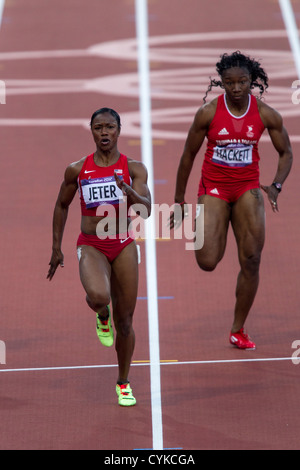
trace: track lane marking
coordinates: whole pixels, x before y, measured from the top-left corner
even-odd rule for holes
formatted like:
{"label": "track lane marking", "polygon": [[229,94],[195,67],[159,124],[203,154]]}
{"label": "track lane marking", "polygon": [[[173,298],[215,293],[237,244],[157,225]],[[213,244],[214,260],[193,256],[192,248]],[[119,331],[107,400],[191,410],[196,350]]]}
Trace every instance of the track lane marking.
{"label": "track lane marking", "polygon": [[[230,364],[242,364],[264,362],[281,362],[288,361],[292,362],[296,359],[293,357],[281,357],[279,358],[260,358],[244,359],[222,360],[191,361],[165,360],[160,360],[160,365],[168,366],[175,365],[207,365]],[[5,369],[0,369],[0,373],[34,372],[54,371],[77,370],[82,370],[112,368],[116,368],[119,366],[116,364],[106,365],[98,365],[76,366],[47,367],[31,368]],[[145,367],[150,366],[150,361],[146,362],[147,361],[136,361],[132,363],[132,367]]]}

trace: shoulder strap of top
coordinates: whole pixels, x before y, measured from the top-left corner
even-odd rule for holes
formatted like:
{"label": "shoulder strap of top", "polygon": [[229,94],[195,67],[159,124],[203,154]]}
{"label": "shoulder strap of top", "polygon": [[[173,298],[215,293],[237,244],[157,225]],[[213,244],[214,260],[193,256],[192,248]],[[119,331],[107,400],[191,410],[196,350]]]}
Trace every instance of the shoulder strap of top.
{"label": "shoulder strap of top", "polygon": [[94,154],[90,154],[92,155],[87,156],[84,162],[80,173],[84,172],[90,163],[92,158],[93,158]]}
{"label": "shoulder strap of top", "polygon": [[120,166],[122,166],[124,178],[124,180],[127,184],[131,184],[131,179],[129,171],[128,163],[128,159],[124,154],[120,154]]}

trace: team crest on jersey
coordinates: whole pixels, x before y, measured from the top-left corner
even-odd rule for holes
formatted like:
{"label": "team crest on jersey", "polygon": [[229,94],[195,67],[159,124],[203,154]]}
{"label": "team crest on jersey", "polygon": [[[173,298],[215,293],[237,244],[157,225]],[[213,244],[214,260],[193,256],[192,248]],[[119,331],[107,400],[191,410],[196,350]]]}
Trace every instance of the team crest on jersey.
{"label": "team crest on jersey", "polygon": [[249,126],[248,124],[247,128],[248,126],[248,131],[246,135],[247,135],[248,138],[253,138],[254,136],[253,127],[255,126]]}

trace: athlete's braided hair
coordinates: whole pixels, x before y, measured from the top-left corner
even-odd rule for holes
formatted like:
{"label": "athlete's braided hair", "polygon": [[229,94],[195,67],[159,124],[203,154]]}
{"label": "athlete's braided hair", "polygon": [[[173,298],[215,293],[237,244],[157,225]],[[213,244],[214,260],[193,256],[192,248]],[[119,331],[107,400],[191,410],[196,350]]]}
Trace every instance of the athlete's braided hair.
{"label": "athlete's braided hair", "polygon": [[[246,56],[239,51],[237,51],[229,55],[226,53],[221,56],[221,60],[216,65],[216,69],[218,73],[221,78],[225,70],[235,67],[244,68],[248,70],[252,80],[251,85],[251,89],[258,87],[260,90],[260,99],[269,86],[268,81],[268,77],[266,73],[259,62],[254,59],[252,59],[248,56]],[[218,80],[211,79],[210,84],[203,100],[206,104],[206,99],[209,93],[213,87],[222,87],[222,81]]]}

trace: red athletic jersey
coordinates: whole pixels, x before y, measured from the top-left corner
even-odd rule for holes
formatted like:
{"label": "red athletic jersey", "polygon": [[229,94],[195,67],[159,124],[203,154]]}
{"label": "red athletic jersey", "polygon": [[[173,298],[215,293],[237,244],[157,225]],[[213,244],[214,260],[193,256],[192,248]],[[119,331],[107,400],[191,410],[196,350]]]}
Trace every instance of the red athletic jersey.
{"label": "red athletic jersey", "polygon": [[260,158],[258,150],[258,143],[265,128],[260,116],[256,99],[253,95],[249,95],[249,105],[247,110],[244,115],[237,117],[230,112],[226,102],[226,94],[219,96],[215,115],[209,128],[207,135],[208,142],[202,172],[204,178],[215,183],[222,183],[247,182],[255,180],[259,181],[259,162]]}
{"label": "red athletic jersey", "polygon": [[128,167],[128,160],[126,156],[121,154],[117,163],[108,167],[101,167],[95,164],[94,159],[94,153],[86,158],[78,178],[78,183],[81,206],[82,216],[97,216],[97,208],[102,205],[113,204],[117,210],[119,205],[123,200],[123,192],[117,187],[114,175],[115,171],[116,171],[120,179],[123,179],[126,184],[131,185],[131,180]]}

